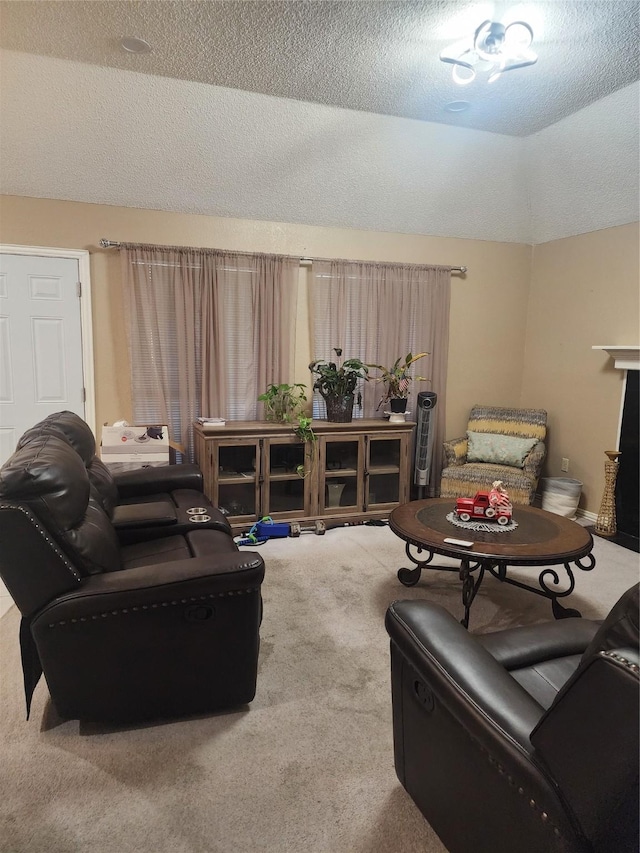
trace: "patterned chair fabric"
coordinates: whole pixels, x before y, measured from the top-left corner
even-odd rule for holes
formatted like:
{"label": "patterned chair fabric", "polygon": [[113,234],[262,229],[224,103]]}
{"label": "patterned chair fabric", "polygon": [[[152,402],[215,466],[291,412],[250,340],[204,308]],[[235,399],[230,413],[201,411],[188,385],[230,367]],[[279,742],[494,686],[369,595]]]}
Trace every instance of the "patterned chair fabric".
{"label": "patterned chair fabric", "polygon": [[532,504],[546,451],[545,446],[547,411],[539,409],[520,409],[475,405],[471,411],[467,428],[468,432],[526,438],[538,440],[525,458],[523,468],[489,462],[467,462],[468,436],[446,441],[444,445],[446,467],[442,470],[441,483],[441,498],[473,497],[478,490],[489,490],[494,480],[502,480],[513,504]]}

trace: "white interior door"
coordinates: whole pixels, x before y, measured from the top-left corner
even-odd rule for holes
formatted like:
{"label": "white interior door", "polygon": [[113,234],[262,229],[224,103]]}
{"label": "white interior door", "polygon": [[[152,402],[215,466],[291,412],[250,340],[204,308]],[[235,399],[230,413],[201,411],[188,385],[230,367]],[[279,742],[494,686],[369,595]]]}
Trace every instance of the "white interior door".
{"label": "white interior door", "polygon": [[0,465],[11,455],[21,434],[49,414],[69,409],[85,418],[85,386],[81,313],[79,259],[71,257],[53,257],[2,252],[0,256]]}
{"label": "white interior door", "polygon": [[[13,453],[17,441],[23,432],[49,414],[66,408],[84,417],[95,432],[95,413],[91,316],[91,295],[88,252],[23,246],[0,246],[0,465]],[[11,606],[12,600],[0,580],[0,616]],[[81,297],[78,282],[82,282]]]}

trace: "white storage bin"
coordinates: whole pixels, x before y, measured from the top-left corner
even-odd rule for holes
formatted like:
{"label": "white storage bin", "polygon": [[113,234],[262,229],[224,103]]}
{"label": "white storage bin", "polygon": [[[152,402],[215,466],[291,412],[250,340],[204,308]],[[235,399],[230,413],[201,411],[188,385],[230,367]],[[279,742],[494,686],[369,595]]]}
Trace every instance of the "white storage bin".
{"label": "white storage bin", "polygon": [[567,478],[540,478],[542,497],[542,509],[575,520],[583,483],[577,479]]}

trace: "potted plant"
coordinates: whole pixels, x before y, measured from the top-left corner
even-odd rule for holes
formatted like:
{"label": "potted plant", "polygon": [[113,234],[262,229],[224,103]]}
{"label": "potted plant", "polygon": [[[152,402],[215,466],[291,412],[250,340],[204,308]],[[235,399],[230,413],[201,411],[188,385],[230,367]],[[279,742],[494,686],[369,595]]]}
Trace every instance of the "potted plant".
{"label": "potted plant", "polygon": [[368,381],[368,366],[357,358],[348,359],[341,363],[342,348],[333,348],[336,355],[336,362],[329,362],[322,360],[315,360],[309,366],[311,373],[315,375],[313,389],[318,391],[325,400],[327,411],[327,420],[331,422],[347,423],[351,422],[354,402],[361,406],[362,402],[361,392],[355,388],[360,380]]}
{"label": "potted plant", "polygon": [[[288,384],[282,383],[277,385],[271,383],[265,392],[258,397],[259,401],[265,404],[265,419],[272,422],[291,424],[294,433],[298,440],[304,444],[308,443],[312,446],[318,439],[312,428],[312,419],[306,416],[304,406],[307,400],[306,387],[303,383]],[[296,466],[296,471],[303,479],[306,475],[304,463]],[[314,457],[312,449],[306,453],[312,465]]]}
{"label": "potted plant", "polygon": [[[293,427],[294,433],[300,442],[309,446],[306,455],[310,462],[309,473],[313,468],[315,457],[313,446],[317,441],[317,437],[312,428],[312,418],[301,415]],[[296,466],[296,473],[304,479],[308,472],[305,469],[305,463]]]}
{"label": "potted plant", "polygon": [[382,381],[385,385],[384,394],[379,403],[377,408],[388,402],[391,412],[405,412],[410,391],[412,380],[423,381],[430,381],[425,377],[420,376],[412,377],[409,371],[410,367],[418,360],[430,354],[424,351],[416,355],[409,353],[403,358],[398,358],[390,369],[378,364],[371,364],[367,366],[380,370],[382,374],[376,381]]}
{"label": "potted plant", "polygon": [[292,423],[298,421],[299,417],[304,414],[304,405],[307,401],[305,384],[300,383],[292,384],[282,383],[269,385],[266,392],[260,395],[257,399],[265,404],[265,417],[267,421],[279,423]]}

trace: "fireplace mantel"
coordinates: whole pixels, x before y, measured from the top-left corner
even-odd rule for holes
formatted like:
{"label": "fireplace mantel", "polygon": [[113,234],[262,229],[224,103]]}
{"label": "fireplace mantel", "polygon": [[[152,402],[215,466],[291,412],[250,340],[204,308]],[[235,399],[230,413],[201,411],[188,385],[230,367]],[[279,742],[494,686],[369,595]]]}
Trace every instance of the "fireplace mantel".
{"label": "fireplace mantel", "polygon": [[595,350],[605,350],[614,360],[614,364],[615,368],[626,370],[636,370],[640,369],[640,346],[627,346],[614,345],[610,346],[591,346]]}

